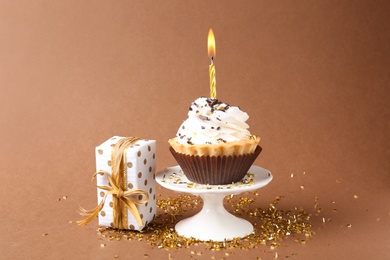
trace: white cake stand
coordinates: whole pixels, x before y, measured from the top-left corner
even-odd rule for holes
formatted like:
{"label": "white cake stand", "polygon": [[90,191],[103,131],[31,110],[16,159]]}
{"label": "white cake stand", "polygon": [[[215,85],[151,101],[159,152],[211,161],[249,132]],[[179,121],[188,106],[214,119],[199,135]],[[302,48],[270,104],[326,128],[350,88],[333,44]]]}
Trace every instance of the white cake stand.
{"label": "white cake stand", "polygon": [[234,238],[241,238],[253,233],[253,226],[249,221],[237,217],[227,212],[223,205],[223,200],[225,196],[258,189],[266,185],[272,180],[272,176],[271,172],[258,166],[253,166],[249,169],[248,173],[241,182],[227,185],[203,185],[190,182],[185,176],[179,166],[174,166],[161,171],[156,174],[156,181],[165,188],[175,191],[189,193],[194,195],[198,195],[203,199],[204,203],[202,210],[193,216],[183,220],[176,224],[175,228],[178,234],[185,237],[192,237],[199,240],[206,241],[212,240],[217,241],[231,240]]}

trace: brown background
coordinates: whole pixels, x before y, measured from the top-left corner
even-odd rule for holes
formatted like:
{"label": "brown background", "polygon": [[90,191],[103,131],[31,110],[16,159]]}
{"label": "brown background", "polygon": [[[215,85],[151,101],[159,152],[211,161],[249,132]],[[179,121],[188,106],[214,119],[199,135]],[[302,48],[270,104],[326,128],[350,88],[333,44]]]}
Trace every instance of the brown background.
{"label": "brown background", "polygon": [[[268,186],[260,190],[256,206],[267,207],[276,196],[285,195],[280,207],[287,209],[299,206],[312,213],[316,195],[322,208],[321,216],[312,219],[316,235],[305,245],[294,243],[292,237],[272,252],[266,245],[254,250],[233,250],[229,257],[223,252],[203,251],[201,258],[235,259],[244,256],[248,259],[272,259],[277,251],[279,258],[308,259],[385,259],[390,257],[390,150],[389,70],[390,66],[390,5],[384,1],[0,1],[0,171],[1,175],[0,206],[0,258],[65,259],[111,259],[115,255],[124,258],[142,259],[145,253],[154,258],[186,259],[195,248],[166,251],[150,247],[146,242],[108,241],[106,248],[101,248],[96,231],[97,221],[82,229],[74,223],[79,217],[76,211],[79,205],[91,208],[96,200],[96,193],[90,179],[94,171],[94,147],[113,135],[138,136],[158,140],[157,170],[177,164],[168,151],[167,139],[174,136],[179,125],[186,117],[188,107],[195,98],[208,95],[208,80],[207,33],[211,26],[215,32],[217,49],[216,64],[218,97],[223,101],[239,106],[250,115],[251,132],[261,136],[263,151],[255,163],[273,171],[274,179]],[[159,187],[161,197],[177,196]],[[321,217],[330,218],[330,222],[322,223]]]}

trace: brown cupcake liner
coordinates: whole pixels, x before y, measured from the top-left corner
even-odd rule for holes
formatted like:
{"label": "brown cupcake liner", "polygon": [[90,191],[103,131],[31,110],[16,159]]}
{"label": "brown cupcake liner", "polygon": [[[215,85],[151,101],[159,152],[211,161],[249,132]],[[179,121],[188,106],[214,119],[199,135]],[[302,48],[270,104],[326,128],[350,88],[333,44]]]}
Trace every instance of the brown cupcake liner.
{"label": "brown cupcake liner", "polygon": [[190,181],[201,184],[220,185],[228,184],[240,181],[246,174],[251,166],[262,150],[261,146],[257,146],[254,153],[232,156],[203,156],[189,155],[178,153],[170,146],[170,152],[171,152],[183,171],[185,175]]}

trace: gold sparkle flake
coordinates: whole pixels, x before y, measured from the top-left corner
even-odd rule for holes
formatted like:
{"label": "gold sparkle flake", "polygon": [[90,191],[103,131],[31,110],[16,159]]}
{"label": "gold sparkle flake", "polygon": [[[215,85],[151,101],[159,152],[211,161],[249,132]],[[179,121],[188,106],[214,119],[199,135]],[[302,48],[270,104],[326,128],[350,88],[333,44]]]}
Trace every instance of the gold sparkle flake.
{"label": "gold sparkle flake", "polygon": [[[152,248],[158,248],[167,250],[183,248],[189,248],[193,246],[204,245],[206,249],[214,251],[230,250],[235,249],[253,249],[265,245],[273,248],[277,248],[283,240],[291,236],[300,244],[306,243],[314,234],[310,220],[311,215],[298,206],[292,210],[278,209],[277,205],[283,197],[279,196],[266,208],[255,207],[256,202],[252,193],[252,197],[238,196],[229,196],[225,197],[224,204],[229,211],[240,216],[246,216],[254,226],[254,232],[244,238],[235,238],[230,241],[224,241],[220,242],[212,241],[200,241],[193,238],[186,238],[177,234],[174,228],[177,222],[183,219],[185,213],[198,210],[202,207],[203,203],[200,197],[189,195],[180,195],[175,198],[157,199],[158,213],[153,222],[149,223],[142,231],[128,230],[119,230],[106,227],[101,227],[97,230],[99,235],[108,240],[121,240],[144,241],[148,243]],[[191,251],[191,256],[201,256],[195,251]],[[229,257],[233,254],[229,251]]]}

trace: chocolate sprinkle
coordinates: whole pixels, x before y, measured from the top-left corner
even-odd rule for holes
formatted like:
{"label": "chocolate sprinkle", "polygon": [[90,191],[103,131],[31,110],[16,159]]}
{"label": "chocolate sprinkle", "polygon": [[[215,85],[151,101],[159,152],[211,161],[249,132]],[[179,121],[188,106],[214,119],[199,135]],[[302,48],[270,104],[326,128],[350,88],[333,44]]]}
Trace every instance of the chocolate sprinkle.
{"label": "chocolate sprinkle", "polygon": [[187,144],[193,145],[195,144],[191,141],[192,137],[188,137],[190,138],[187,138]]}
{"label": "chocolate sprinkle", "polygon": [[201,115],[198,117],[202,120],[205,120],[210,121],[210,118],[206,116]]}

